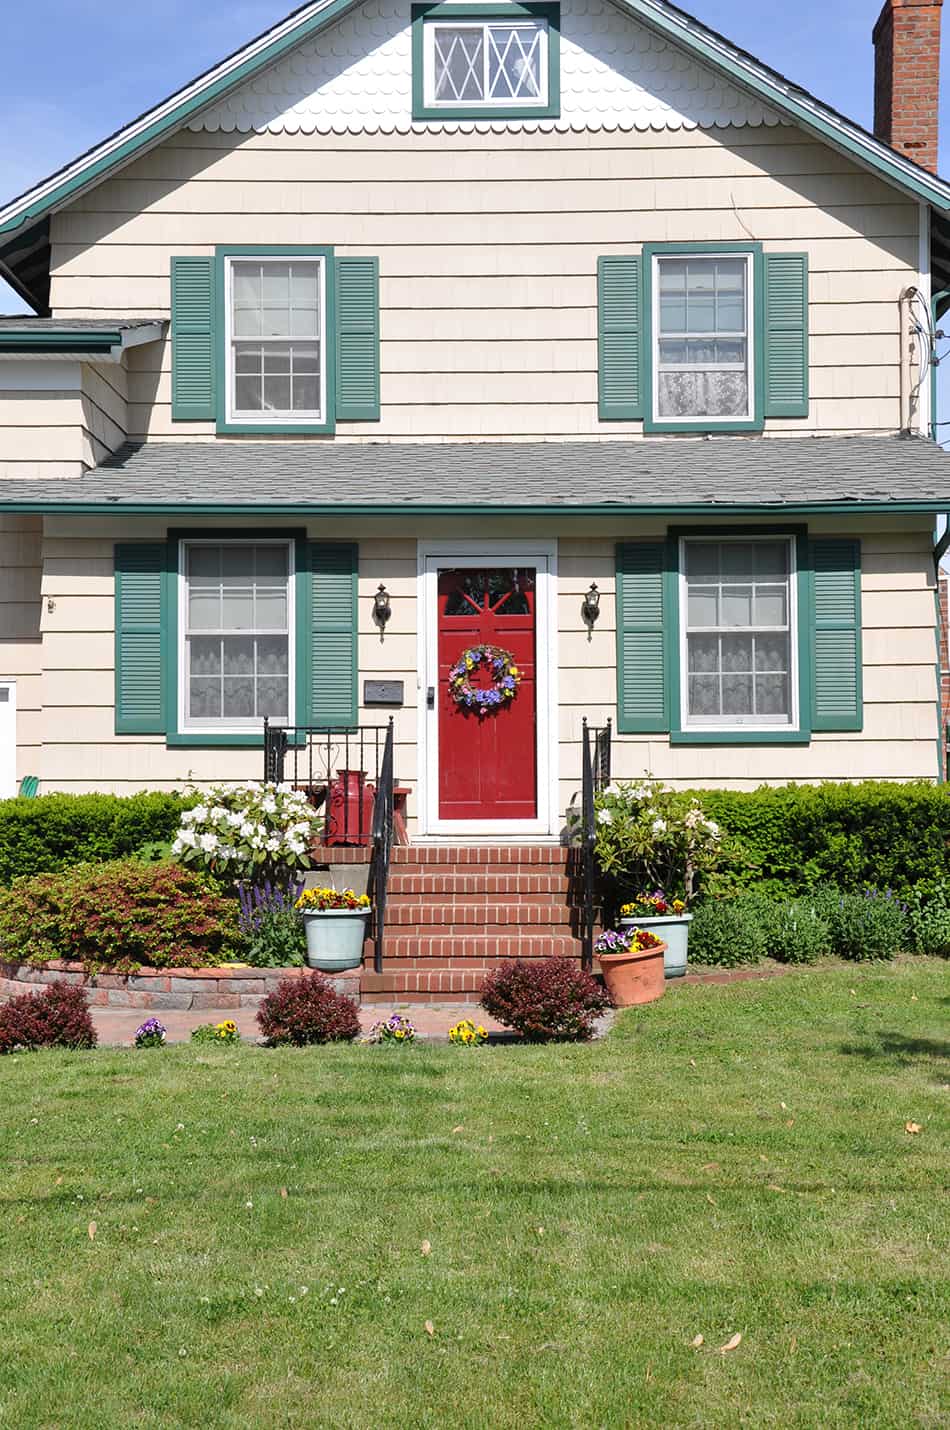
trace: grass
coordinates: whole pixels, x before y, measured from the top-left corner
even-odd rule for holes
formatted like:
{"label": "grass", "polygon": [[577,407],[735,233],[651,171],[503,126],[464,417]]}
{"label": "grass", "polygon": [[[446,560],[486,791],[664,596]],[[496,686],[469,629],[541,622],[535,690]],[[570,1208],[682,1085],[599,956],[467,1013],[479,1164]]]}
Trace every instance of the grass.
{"label": "grass", "polygon": [[736,985],[683,988],[651,1008],[622,1015],[608,1041],[588,1047],[453,1049],[441,1046],[264,1051],[252,1047],[23,1055],[0,1060],[3,1207],[0,1222],[0,1424],[20,1427],[189,1426],[215,1427],[870,1426],[946,1425],[943,1368],[947,1215],[939,1190],[946,1167],[946,1035],[950,985],[947,964],[920,960]]}

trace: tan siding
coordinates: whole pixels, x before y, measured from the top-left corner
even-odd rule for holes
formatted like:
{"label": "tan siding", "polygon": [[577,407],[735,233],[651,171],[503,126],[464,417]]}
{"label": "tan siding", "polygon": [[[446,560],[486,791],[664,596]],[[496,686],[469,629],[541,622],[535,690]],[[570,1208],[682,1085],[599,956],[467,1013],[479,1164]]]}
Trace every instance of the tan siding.
{"label": "tan siding", "polygon": [[[598,437],[611,440],[639,434],[640,424],[600,424],[596,409],[596,260],[599,254],[628,251],[647,241],[761,239],[770,250],[805,249],[812,268],[811,309],[812,410],[808,420],[769,423],[770,432],[894,430],[899,424],[897,296],[916,271],[918,208],[876,179],[792,128],[757,132],[740,129],[706,133],[356,136],[179,135],[58,215],[53,222],[53,303],[58,314],[168,313],[171,255],[211,251],[216,243],[328,242],[345,252],[380,255],[383,421],[345,425],[338,441]],[[167,345],[136,349],[129,357],[129,435],[191,440],[213,436],[212,425],[171,423]],[[115,432],[89,423],[90,437],[107,446]]]}
{"label": "tan siding", "polygon": [[40,775],[41,744],[40,727],[41,684],[40,603],[41,573],[41,520],[37,517],[2,515],[0,519],[0,679],[15,679],[17,684],[17,780],[28,774]]}

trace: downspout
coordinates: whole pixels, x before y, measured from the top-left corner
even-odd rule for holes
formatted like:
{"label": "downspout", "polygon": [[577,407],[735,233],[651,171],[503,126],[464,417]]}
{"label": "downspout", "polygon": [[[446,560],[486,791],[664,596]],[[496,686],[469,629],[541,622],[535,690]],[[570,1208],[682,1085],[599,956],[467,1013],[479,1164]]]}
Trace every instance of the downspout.
{"label": "downspout", "polygon": [[[943,713],[943,694],[944,680],[950,673],[943,666],[942,653],[944,633],[940,597],[940,570],[942,558],[950,546],[950,513],[947,513],[945,530],[934,546],[935,592],[937,650],[938,766],[938,774],[941,781],[947,781],[947,735]],[[938,365],[935,340],[931,360],[931,438],[935,443],[938,439]],[[939,303],[950,297],[950,288],[944,288],[932,296],[931,307],[933,333],[937,333],[938,311]]]}
{"label": "downspout", "polygon": [[[935,351],[931,357],[931,437],[936,442],[938,431],[937,390],[938,364]],[[934,294],[931,300],[931,309],[933,325],[933,332],[937,332],[938,312],[937,314],[938,304],[944,300],[950,298],[950,288],[946,288]]]}

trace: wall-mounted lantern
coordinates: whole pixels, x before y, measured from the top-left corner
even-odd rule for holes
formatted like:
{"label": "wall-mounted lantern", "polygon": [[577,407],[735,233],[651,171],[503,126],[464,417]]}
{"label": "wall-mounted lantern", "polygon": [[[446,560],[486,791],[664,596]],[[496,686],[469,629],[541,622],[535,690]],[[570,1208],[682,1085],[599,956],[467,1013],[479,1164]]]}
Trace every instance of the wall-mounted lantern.
{"label": "wall-mounted lantern", "polygon": [[378,626],[382,635],[391,616],[391,597],[384,584],[380,583],[374,598],[373,619]]}
{"label": "wall-mounted lantern", "polygon": [[588,628],[588,639],[591,639],[593,629],[600,613],[600,593],[596,583],[592,583],[583,600],[581,614],[584,622]]}

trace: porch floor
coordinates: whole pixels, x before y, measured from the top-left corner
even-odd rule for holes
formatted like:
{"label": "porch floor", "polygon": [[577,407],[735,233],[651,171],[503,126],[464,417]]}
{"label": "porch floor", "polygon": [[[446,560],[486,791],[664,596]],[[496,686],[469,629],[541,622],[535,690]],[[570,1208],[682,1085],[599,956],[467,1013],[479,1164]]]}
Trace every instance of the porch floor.
{"label": "porch floor", "polygon": [[[188,1042],[193,1029],[200,1025],[234,1019],[245,1041],[256,1041],[259,1035],[255,1008],[232,1009],[155,1010],[91,1007],[91,1011],[100,1044],[106,1046],[126,1046],[131,1044],[136,1029],[150,1016],[158,1017],[165,1027],[169,1043]],[[395,1011],[409,1016],[420,1037],[439,1041],[447,1041],[449,1029],[462,1018],[469,1018],[490,1032],[502,1031],[501,1026],[490,1019],[473,1003],[408,1004],[395,1001],[391,1003],[364,1004],[359,1010],[360,1023],[365,1036],[375,1023],[386,1019]]]}

